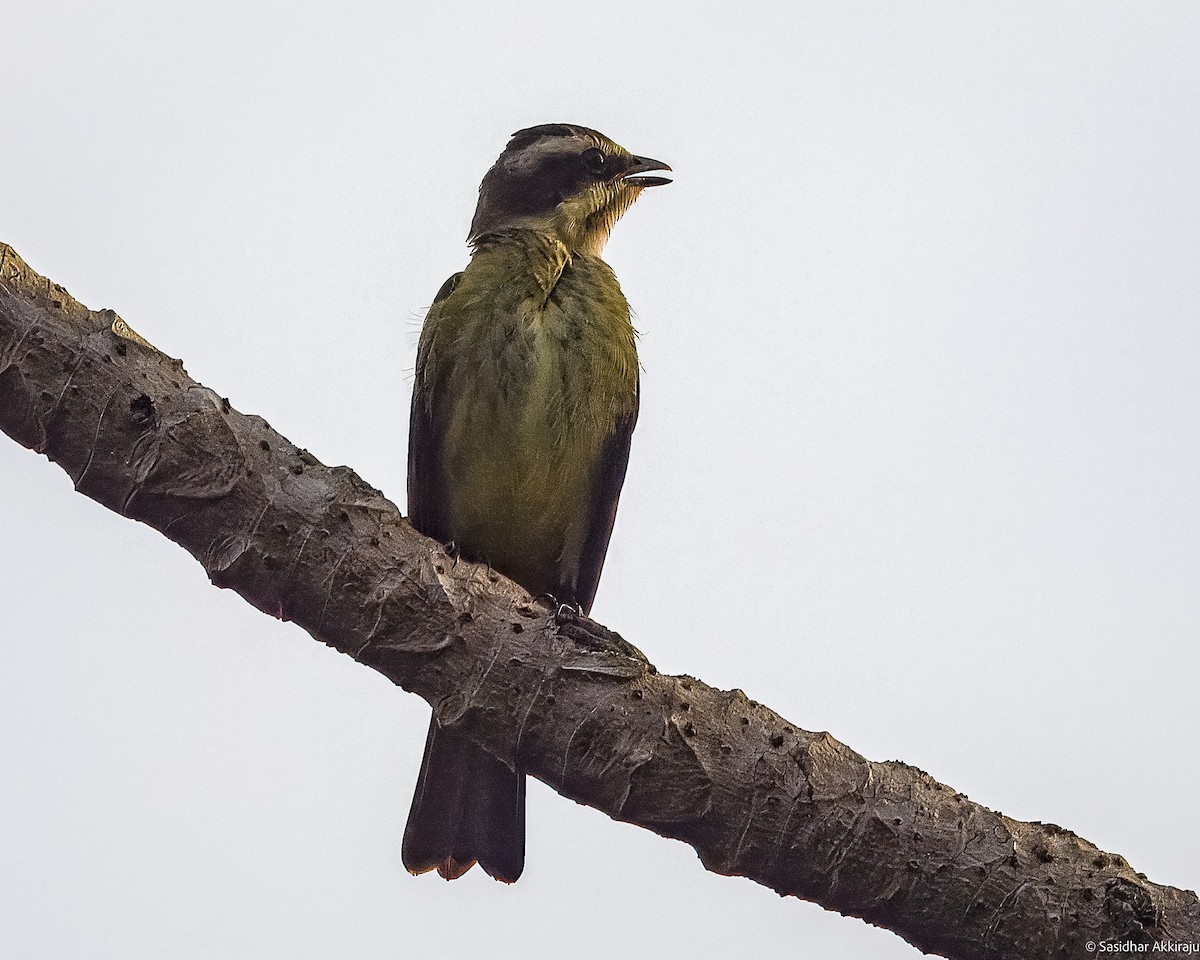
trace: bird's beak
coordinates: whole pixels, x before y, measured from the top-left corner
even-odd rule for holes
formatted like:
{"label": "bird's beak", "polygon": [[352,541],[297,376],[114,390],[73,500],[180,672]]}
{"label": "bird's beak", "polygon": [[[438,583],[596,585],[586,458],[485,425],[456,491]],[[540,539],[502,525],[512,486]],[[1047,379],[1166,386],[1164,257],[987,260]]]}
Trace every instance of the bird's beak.
{"label": "bird's beak", "polygon": [[649,187],[663,185],[673,182],[668,178],[654,176],[646,177],[636,175],[652,171],[672,171],[670,166],[660,161],[635,155],[632,159],[632,164],[623,176],[623,182],[638,187]]}

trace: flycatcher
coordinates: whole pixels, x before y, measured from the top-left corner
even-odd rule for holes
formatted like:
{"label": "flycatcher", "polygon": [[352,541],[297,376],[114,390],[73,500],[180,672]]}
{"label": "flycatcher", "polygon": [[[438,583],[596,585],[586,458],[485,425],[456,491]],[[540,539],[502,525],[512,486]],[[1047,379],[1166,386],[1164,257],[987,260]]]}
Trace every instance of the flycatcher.
{"label": "flycatcher", "polygon": [[[592,605],[611,533],[639,406],[639,372],[629,305],[601,253],[615,223],[646,188],[671,182],[650,172],[671,170],[665,163],[632,154],[597,131],[571,124],[546,124],[517,132],[483,180],[468,242],[473,250],[469,265],[444,283],[427,315],[420,337],[410,420],[407,509],[415,529],[453,547],[466,559],[487,563],[536,595],[548,595],[586,615]],[[514,882],[524,867],[525,776],[434,717],[403,842],[403,863],[414,875],[435,869],[446,879],[458,878],[477,862],[498,881]]]}

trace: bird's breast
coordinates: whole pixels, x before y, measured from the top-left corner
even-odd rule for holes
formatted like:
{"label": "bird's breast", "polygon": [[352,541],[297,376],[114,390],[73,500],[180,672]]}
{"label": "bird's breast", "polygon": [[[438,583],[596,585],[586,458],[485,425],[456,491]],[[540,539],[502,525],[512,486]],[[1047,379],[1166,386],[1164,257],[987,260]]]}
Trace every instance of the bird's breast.
{"label": "bird's breast", "polygon": [[[602,262],[576,260],[566,267],[548,292],[533,276],[500,284],[489,300],[477,300],[473,316],[462,316],[444,385],[451,414],[442,449],[451,529],[459,545],[478,558],[488,560],[532,589],[536,583],[560,580],[562,563],[581,548],[595,480],[605,444],[619,418],[636,409],[638,367],[629,310],[613,274]],[[455,296],[468,284],[469,270]]]}

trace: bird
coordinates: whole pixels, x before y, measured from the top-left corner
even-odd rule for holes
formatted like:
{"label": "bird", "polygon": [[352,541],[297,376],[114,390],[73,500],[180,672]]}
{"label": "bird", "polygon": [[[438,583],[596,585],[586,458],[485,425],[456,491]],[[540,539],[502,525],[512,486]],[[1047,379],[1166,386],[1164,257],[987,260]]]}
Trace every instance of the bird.
{"label": "bird", "polygon": [[[414,529],[449,546],[456,556],[487,564],[537,596],[546,596],[576,616],[590,613],[613,526],[640,402],[639,368],[630,308],[612,269],[599,257],[614,225],[645,189],[669,183],[667,163],[633,154],[596,130],[574,124],[550,123],[518,130],[483,179],[468,238],[472,258],[438,292],[421,328],[414,377],[408,453],[408,513]],[[402,845],[403,864],[413,875],[435,870],[447,881],[461,876],[477,863],[497,881],[516,882],[525,861],[525,774],[449,726],[442,726],[434,713]]]}

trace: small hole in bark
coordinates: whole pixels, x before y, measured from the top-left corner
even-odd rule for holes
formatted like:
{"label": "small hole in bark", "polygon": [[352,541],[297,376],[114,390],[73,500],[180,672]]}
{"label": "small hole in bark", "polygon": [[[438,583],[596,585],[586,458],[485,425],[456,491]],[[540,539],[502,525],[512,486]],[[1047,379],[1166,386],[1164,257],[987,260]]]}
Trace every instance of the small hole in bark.
{"label": "small hole in bark", "polygon": [[270,451],[270,445],[267,440],[264,439],[259,441],[259,446],[261,450],[266,451]]}
{"label": "small hole in bark", "polygon": [[155,407],[152,399],[145,394],[140,394],[130,401],[130,410],[136,419],[144,421],[152,419],[155,415]]}
{"label": "small hole in bark", "polygon": [[523,633],[524,627],[520,622],[514,622],[512,625],[512,629],[514,633]]}
{"label": "small hole in bark", "polygon": [[221,400],[221,407],[222,413],[229,413],[231,409],[231,406],[228,398],[222,397]]}
{"label": "small hole in bark", "polygon": [[304,470],[303,466],[300,464],[294,464],[291,468],[291,472],[296,475],[300,475],[303,474]]}
{"label": "small hole in bark", "polygon": [[120,356],[124,357],[127,353],[127,347],[125,343],[118,341],[114,346],[115,352]]}
{"label": "small hole in bark", "polygon": [[343,510],[339,512],[338,519],[343,522],[348,522],[349,516],[346,511]]}
{"label": "small hole in bark", "polygon": [[782,746],[784,742],[784,737],[780,734],[776,734],[771,738],[770,742],[773,747],[778,748]]}

